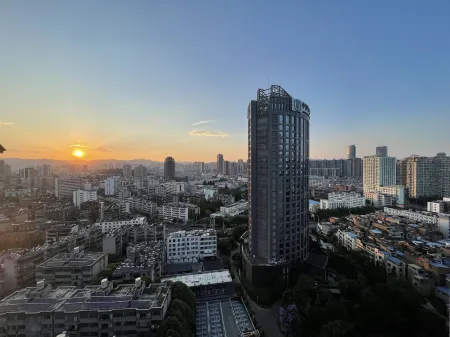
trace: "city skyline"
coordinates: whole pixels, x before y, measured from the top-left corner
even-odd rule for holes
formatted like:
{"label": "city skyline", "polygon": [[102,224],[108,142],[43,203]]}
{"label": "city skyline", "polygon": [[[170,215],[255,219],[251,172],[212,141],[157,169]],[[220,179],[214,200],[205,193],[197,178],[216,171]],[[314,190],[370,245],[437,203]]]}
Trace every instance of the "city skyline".
{"label": "city skyline", "polygon": [[[401,158],[413,153],[428,156],[447,150],[446,127],[450,122],[450,98],[446,93],[450,83],[449,46],[444,44],[450,28],[446,13],[450,10],[449,2],[394,4],[390,2],[331,4],[289,2],[289,10],[271,2],[264,6],[230,1],[227,5],[196,3],[187,6],[180,2],[175,6],[137,1],[133,7],[117,1],[86,3],[13,1],[2,3],[0,13],[0,42],[10,47],[3,50],[0,61],[6,65],[0,83],[4,98],[0,104],[0,133],[7,158],[47,158],[61,160],[73,159],[72,153],[78,148],[86,153],[85,160],[150,158],[162,162],[170,153],[181,162],[197,160],[212,162],[220,151],[229,161],[247,157],[246,105],[256,89],[271,84],[280,84],[289,92],[305,99],[313,110],[311,132],[311,158],[345,158],[345,149],[350,144],[356,144],[358,157],[372,155],[379,143],[387,144],[390,155]],[[289,52],[280,48],[267,49],[266,41],[271,38],[288,47]],[[265,17],[270,18],[277,30],[268,30]],[[298,23],[298,13],[302,13],[302,24]],[[421,18],[422,25],[417,25],[417,17]],[[220,16],[210,14],[219,11]]]}

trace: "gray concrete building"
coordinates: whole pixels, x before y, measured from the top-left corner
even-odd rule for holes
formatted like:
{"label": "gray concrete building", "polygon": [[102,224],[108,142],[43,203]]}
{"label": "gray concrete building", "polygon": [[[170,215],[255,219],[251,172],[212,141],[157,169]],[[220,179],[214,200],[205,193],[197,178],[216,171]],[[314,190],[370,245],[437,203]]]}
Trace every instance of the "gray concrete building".
{"label": "gray concrete building", "polygon": [[248,262],[246,268],[247,279],[252,283],[265,282],[264,277],[255,275],[253,266],[267,266],[284,265],[283,277],[287,277],[289,265],[306,258],[308,254],[308,228],[309,128],[310,110],[307,104],[290,96],[281,86],[273,85],[268,89],[258,89],[257,100],[251,101],[248,107],[248,142],[249,164],[249,235],[248,248],[243,248],[244,258]]}
{"label": "gray concrete building", "polygon": [[376,147],[376,154],[377,156],[386,157],[388,156],[388,147],[386,146],[380,146]]}
{"label": "gray concrete building", "polygon": [[89,286],[82,289],[71,286],[54,288],[43,281],[39,282],[36,287],[24,288],[14,293],[0,301],[0,337],[15,336],[42,337],[52,337],[64,332],[69,336],[153,336],[165,317],[171,297],[170,286],[166,284],[152,284],[148,286],[138,278],[134,284],[123,284],[114,288],[112,283],[105,279],[103,279],[100,286]]}
{"label": "gray concrete building", "polygon": [[83,287],[91,284],[98,276],[101,270],[107,267],[108,263],[108,254],[101,252],[83,252],[78,246],[70,253],[65,253],[59,254],[37,266],[35,274],[36,276],[36,280],[44,280],[55,287],[64,286],[72,286]]}

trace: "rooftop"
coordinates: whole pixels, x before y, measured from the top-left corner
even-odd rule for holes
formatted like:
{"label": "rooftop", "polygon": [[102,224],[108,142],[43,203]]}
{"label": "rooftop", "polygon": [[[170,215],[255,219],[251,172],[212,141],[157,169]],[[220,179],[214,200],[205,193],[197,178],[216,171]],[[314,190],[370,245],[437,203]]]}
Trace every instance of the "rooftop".
{"label": "rooftop", "polygon": [[99,252],[89,252],[87,253],[82,252],[78,253],[63,253],[59,254],[37,266],[37,268],[69,268],[78,267],[91,266],[106,256],[107,256],[107,253]]}
{"label": "rooftop", "polygon": [[188,274],[171,277],[166,278],[162,279],[162,282],[166,282],[170,281],[175,282],[179,281],[185,283],[189,287],[199,286],[203,285],[218,284],[232,282],[232,279],[229,270],[221,270],[219,271],[204,272],[193,274]]}
{"label": "rooftop", "polygon": [[108,310],[123,309],[127,308],[132,309],[148,309],[152,307],[162,307],[170,288],[167,284],[151,284],[147,288],[143,282],[138,288],[135,284],[128,284],[120,285],[115,288],[110,287],[109,284],[103,286],[88,286],[83,289],[80,289],[73,286],[52,289],[50,285],[44,288],[40,289],[34,287],[30,288],[25,288],[15,292],[1,301],[0,302],[0,314],[14,312],[31,313],[56,311],[73,312],[83,310]]}

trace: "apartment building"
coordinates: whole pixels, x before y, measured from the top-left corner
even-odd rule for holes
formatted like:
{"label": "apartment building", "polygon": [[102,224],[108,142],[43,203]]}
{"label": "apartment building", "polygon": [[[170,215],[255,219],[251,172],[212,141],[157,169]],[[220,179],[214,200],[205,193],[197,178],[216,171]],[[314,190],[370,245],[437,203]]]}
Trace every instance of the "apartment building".
{"label": "apartment building", "polygon": [[63,332],[67,337],[78,336],[152,336],[164,320],[171,298],[170,286],[166,283],[146,285],[139,277],[134,284],[123,284],[114,288],[112,283],[105,279],[101,281],[101,286],[88,286],[82,289],[73,286],[53,288],[44,281],[38,282],[36,287],[24,288],[14,293],[0,301],[0,337],[9,337],[13,331],[13,336],[44,337],[53,337]]}
{"label": "apartment building", "polygon": [[353,250],[357,250],[357,236],[355,233],[347,231],[343,231],[339,229],[336,234],[339,243],[345,248],[350,251]]}
{"label": "apartment building", "polygon": [[408,189],[410,198],[416,198],[432,196],[436,195],[436,182],[434,171],[434,166],[432,158],[415,156],[406,159],[406,186]]}
{"label": "apartment building", "polygon": [[212,258],[217,256],[217,236],[215,230],[210,229],[206,230],[180,231],[169,234],[167,238],[166,245],[167,263],[197,262],[206,258]]}
{"label": "apartment building", "polygon": [[55,196],[59,198],[73,198],[73,192],[80,189],[81,187],[82,182],[81,178],[55,178],[55,184],[54,182],[55,190]]}
{"label": "apartment building", "polygon": [[105,188],[105,195],[108,196],[114,196],[119,189],[121,184],[121,177],[117,176],[113,176],[115,177],[110,177],[106,178],[104,182]]}
{"label": "apartment building", "polygon": [[92,283],[103,269],[107,267],[108,263],[108,257],[107,253],[99,252],[85,252],[78,247],[77,247],[70,253],[65,253],[59,254],[42,263],[36,267],[36,280],[42,280],[44,279],[55,287],[64,286],[72,286],[83,287]]}
{"label": "apartment building", "polygon": [[220,212],[224,214],[226,216],[235,216],[244,213],[248,208],[248,202],[243,200],[241,200],[237,202],[226,206],[221,206],[220,208]]}
{"label": "apartment building", "polygon": [[411,220],[427,223],[436,225],[439,230],[443,235],[444,239],[448,239],[450,236],[450,214],[432,214],[423,212],[417,212],[386,207],[385,206],[384,213],[392,215],[401,216]]}
{"label": "apartment building", "polygon": [[136,211],[150,215],[157,214],[158,210],[158,208],[157,203],[154,202],[150,200],[142,198],[130,198],[126,200],[128,201],[130,205],[130,209]]}
{"label": "apartment building", "polygon": [[102,232],[105,233],[117,228],[133,225],[143,225],[147,223],[147,221],[145,217],[139,217],[129,220],[105,221],[103,221],[95,223],[95,225],[97,225],[101,227],[102,228]]}
{"label": "apartment building", "polygon": [[127,226],[122,226],[110,230],[105,233],[103,237],[102,244],[102,248],[103,252],[110,254],[118,254],[120,255],[124,253],[124,250],[128,241],[127,238]]}
{"label": "apartment building", "polygon": [[391,195],[387,195],[380,192],[368,192],[364,193],[364,195],[367,200],[370,201],[373,206],[377,208],[387,206],[392,206],[393,204],[393,198]]}
{"label": "apartment building", "polygon": [[182,220],[185,222],[187,222],[189,214],[189,208],[186,206],[181,204],[175,203],[169,203],[159,207],[159,209],[158,214],[160,218],[165,219],[171,220],[172,219],[177,219]]}
{"label": "apartment building", "polygon": [[165,255],[164,250],[165,245],[164,241],[153,241],[149,242],[145,242],[137,244],[131,244],[126,247],[126,258],[114,271],[112,276],[113,280],[126,281],[134,280],[138,277],[147,276],[154,280],[161,277],[164,266]]}
{"label": "apartment building", "polygon": [[353,208],[364,207],[366,203],[366,199],[358,193],[352,192],[338,192],[334,193],[328,193],[328,199],[320,199],[320,209],[330,209],[349,208]]}
{"label": "apartment building", "polygon": [[97,191],[95,190],[77,190],[73,192],[73,202],[75,206],[80,207],[81,204],[85,202],[92,201],[96,201],[97,199]]}
{"label": "apartment building", "polygon": [[364,192],[375,191],[378,186],[389,186],[396,185],[396,158],[392,157],[368,156],[363,158],[363,188]]}

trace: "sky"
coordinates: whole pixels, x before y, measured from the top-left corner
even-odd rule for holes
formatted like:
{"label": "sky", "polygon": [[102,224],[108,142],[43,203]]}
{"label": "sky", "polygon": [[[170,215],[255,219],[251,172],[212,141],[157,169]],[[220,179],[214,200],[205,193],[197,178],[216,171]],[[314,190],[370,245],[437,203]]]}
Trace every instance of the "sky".
{"label": "sky", "polygon": [[162,160],[169,155],[180,161],[215,161],[217,153],[223,153],[226,160],[247,159],[247,108],[249,101],[256,98],[257,89],[279,84],[292,96],[307,102],[311,110],[310,158],[343,158],[348,145],[356,144],[357,156],[374,155],[376,145],[387,145],[391,156],[404,157],[411,154],[432,155],[438,152],[450,152],[450,1],[383,0],[375,1],[348,0],[344,1],[202,0],[159,1],[85,0],[70,1],[48,0],[1,0],[0,7],[0,143],[7,149],[7,157],[70,159],[74,149],[81,148],[86,154],[85,159],[145,159]]}

